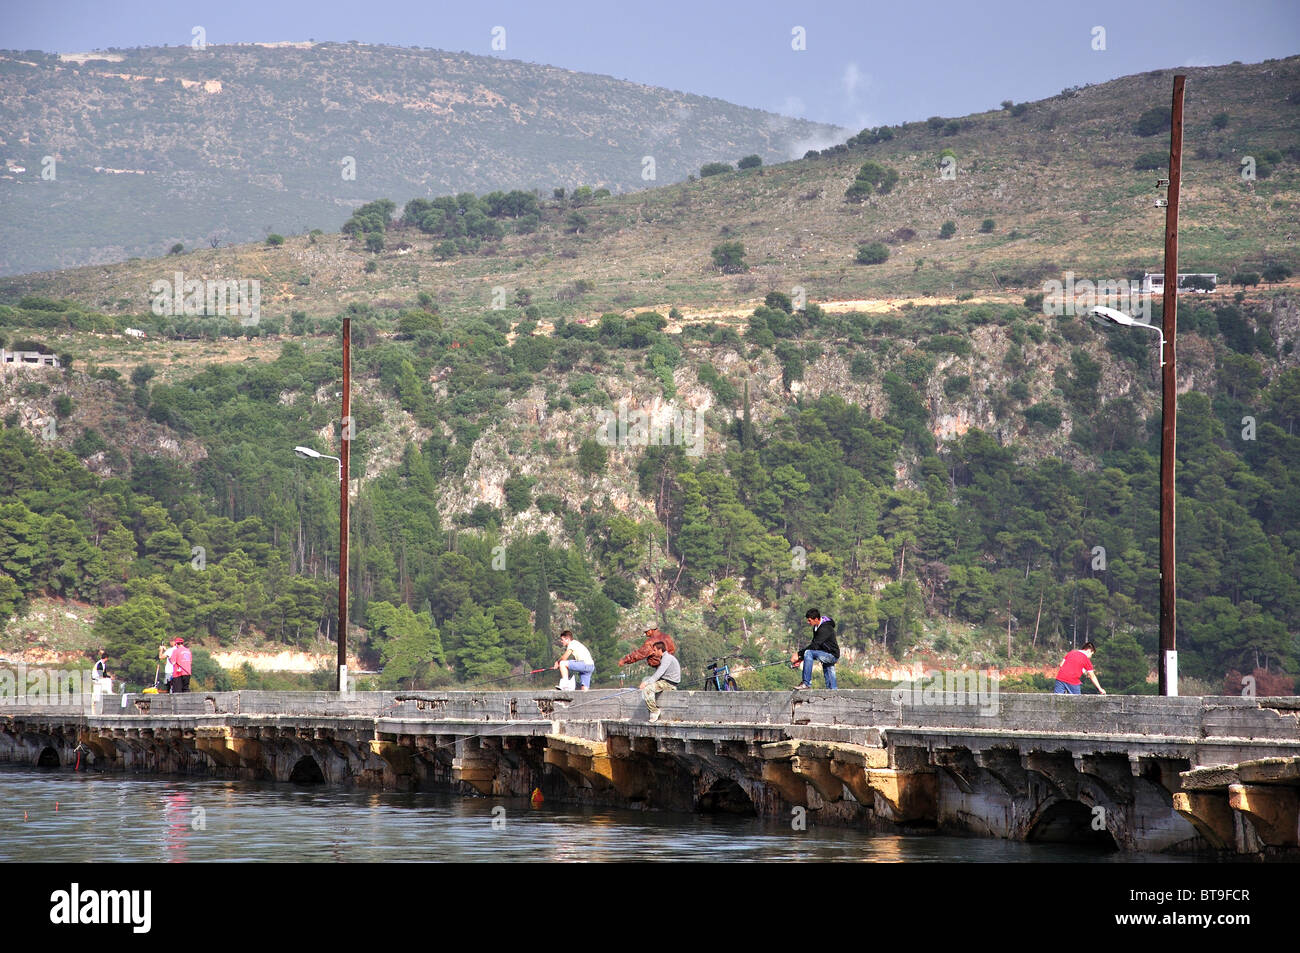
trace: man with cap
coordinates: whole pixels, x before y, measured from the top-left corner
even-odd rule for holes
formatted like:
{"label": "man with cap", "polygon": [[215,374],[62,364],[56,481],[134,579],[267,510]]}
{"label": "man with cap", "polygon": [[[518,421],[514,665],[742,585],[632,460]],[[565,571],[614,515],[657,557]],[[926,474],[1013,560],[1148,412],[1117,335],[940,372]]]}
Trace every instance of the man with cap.
{"label": "man with cap", "polygon": [[183,693],[188,692],[192,665],[192,651],[185,645],[185,641],[181,636],[173,639],[173,648],[171,652],[172,676],[170,693]]}
{"label": "man with cap", "polygon": [[[644,631],[645,640],[641,646],[633,652],[628,654],[619,661],[619,666],[629,665],[644,659],[649,667],[653,670],[658,670],[662,661],[662,654],[665,650],[671,654],[676,654],[676,647],[672,637],[653,626]],[[661,642],[665,645],[665,649],[656,649],[656,644]]]}

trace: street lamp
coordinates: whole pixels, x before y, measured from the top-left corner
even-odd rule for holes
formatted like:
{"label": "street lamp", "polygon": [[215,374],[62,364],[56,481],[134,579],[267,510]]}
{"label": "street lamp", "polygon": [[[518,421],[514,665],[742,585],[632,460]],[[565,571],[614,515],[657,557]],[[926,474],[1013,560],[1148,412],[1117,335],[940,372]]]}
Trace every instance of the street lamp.
{"label": "street lamp", "polygon": [[311,448],[302,446],[294,447],[294,452],[300,456],[307,458],[323,458],[335,460],[339,465],[340,480],[342,473],[342,462],[340,458],[325,454],[320,453]]}
{"label": "street lamp", "polygon": [[340,499],[338,619],[337,690],[341,693],[348,692],[346,641],[348,610],[348,526],[349,518],[348,479],[350,447],[354,434],[354,422],[350,414],[350,318],[345,316],[342,322],[342,363],[343,377],[342,400],[342,425],[340,437],[341,456],[337,457],[320,453],[309,447],[299,446],[294,448],[294,452],[302,457],[311,459],[326,458],[337,461],[339,465]]}
{"label": "street lamp", "polygon": [[1104,306],[1096,306],[1091,309],[1090,316],[1102,322],[1111,323],[1126,327],[1139,327],[1153,331],[1159,335],[1160,341],[1160,364],[1162,368],[1166,365],[1165,354],[1165,337],[1162,329],[1157,326],[1139,321],[1127,314]]}
{"label": "street lamp", "polygon": [[1161,587],[1160,610],[1160,645],[1158,665],[1160,695],[1177,696],[1177,657],[1175,635],[1175,549],[1174,536],[1175,514],[1173,433],[1177,401],[1173,378],[1175,367],[1165,359],[1166,337],[1161,327],[1142,322],[1123,312],[1103,306],[1095,306],[1088,312],[1093,319],[1127,328],[1136,327],[1153,331],[1160,336],[1162,374],[1164,386],[1162,393],[1162,450],[1160,468],[1160,567]]}

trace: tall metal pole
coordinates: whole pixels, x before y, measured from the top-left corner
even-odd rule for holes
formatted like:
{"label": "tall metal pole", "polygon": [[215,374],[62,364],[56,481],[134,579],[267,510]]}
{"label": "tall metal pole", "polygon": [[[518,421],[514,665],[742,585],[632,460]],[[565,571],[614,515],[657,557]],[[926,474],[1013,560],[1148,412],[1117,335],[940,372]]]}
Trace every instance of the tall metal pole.
{"label": "tall metal pole", "polygon": [[1181,169],[1185,75],[1175,75],[1173,91],[1165,241],[1165,258],[1162,318],[1165,343],[1165,362],[1162,381],[1162,403],[1160,547],[1160,624],[1159,692],[1163,696],[1177,696],[1175,548],[1175,443],[1177,402],[1176,379],[1176,347],[1178,268],[1178,221]]}
{"label": "tall metal pole", "polygon": [[348,611],[348,563],[349,469],[350,443],[353,436],[353,423],[350,413],[350,318],[344,316],[342,334],[343,391],[340,449],[340,514],[338,616],[337,690],[344,693],[347,689],[347,665],[346,642]]}

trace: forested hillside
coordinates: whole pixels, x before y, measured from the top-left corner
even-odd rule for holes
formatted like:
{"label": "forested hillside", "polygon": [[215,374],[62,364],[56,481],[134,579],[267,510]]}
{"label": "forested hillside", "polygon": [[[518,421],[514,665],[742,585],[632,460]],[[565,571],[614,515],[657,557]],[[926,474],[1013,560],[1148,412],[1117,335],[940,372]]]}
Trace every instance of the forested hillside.
{"label": "forested hillside", "polygon": [[[365,652],[391,686],[491,679],[551,658],[548,634],[570,625],[594,648],[603,678],[637,631],[657,622],[680,636],[689,665],[728,650],[768,657],[794,643],[801,611],[814,603],[839,619],[842,645],[863,661],[943,656],[975,664],[1042,661],[1089,637],[1100,644],[1115,690],[1140,689],[1154,651],[1158,600],[1156,363],[1145,343],[1014,304],[905,307],[893,317],[797,309],[778,291],[743,324],[691,324],[672,334],[659,314],[568,323],[543,336],[520,307],[443,325],[432,311],[354,309],[355,401],[352,621],[366,630]],[[213,648],[253,631],[295,645],[332,626],[338,490],[332,463],[300,461],[290,450],[304,441],[330,453],[337,437],[338,340],[317,335],[276,340],[274,360],[222,364],[162,384],[145,362],[126,380],[105,367],[10,379],[0,462],[0,606],[8,616],[34,595],[50,592],[104,604],[97,630],[134,679],[148,678],[157,644],[179,632]],[[1296,653],[1300,368],[1277,359],[1291,307],[1284,296],[1186,306],[1183,345],[1197,389],[1182,395],[1179,422],[1180,635],[1183,673],[1219,689],[1228,670],[1294,671]],[[628,410],[699,412],[703,438],[645,447],[634,431],[610,442],[607,422]],[[48,310],[4,309],[5,324],[42,323],[50,336],[86,317],[30,300]],[[142,416],[159,430],[126,447],[113,438]],[[58,432],[46,442],[23,429],[48,407]],[[83,403],[96,402],[103,431],[77,425]],[[185,460],[188,443],[202,445],[201,460]]]}

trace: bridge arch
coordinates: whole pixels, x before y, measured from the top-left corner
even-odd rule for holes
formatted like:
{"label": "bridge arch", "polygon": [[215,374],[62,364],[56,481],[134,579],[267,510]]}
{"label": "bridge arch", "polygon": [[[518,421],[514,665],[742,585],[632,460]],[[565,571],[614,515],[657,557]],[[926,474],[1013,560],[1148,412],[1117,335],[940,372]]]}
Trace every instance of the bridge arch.
{"label": "bridge arch", "polygon": [[718,778],[696,799],[696,809],[699,813],[710,814],[727,814],[745,816],[757,816],[756,807],[746,790],[735,780],[728,778]]}
{"label": "bridge arch", "polygon": [[321,767],[314,757],[305,754],[295,763],[288,778],[291,783],[303,785],[323,784],[325,780]]}
{"label": "bridge arch", "polygon": [[61,761],[57,751],[51,746],[47,745],[41,750],[36,763],[37,767],[48,767],[57,768],[61,766]]}
{"label": "bridge arch", "polygon": [[1108,809],[1100,805],[1092,806],[1077,800],[1061,798],[1049,802],[1041,808],[1029,826],[1026,841],[1041,843],[1068,843],[1108,850],[1119,850],[1119,844],[1109,828]]}

